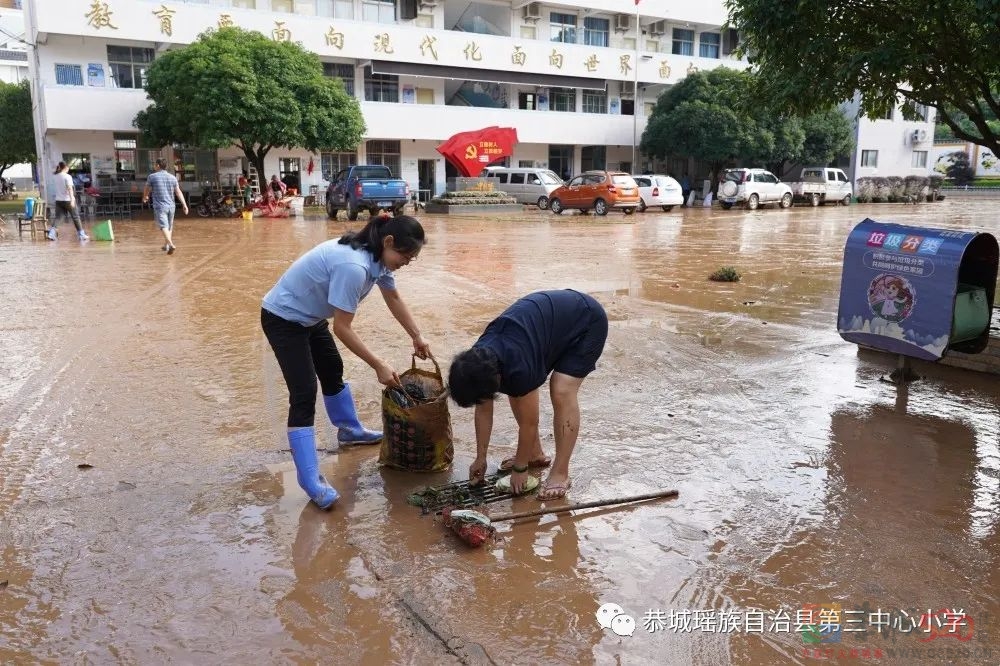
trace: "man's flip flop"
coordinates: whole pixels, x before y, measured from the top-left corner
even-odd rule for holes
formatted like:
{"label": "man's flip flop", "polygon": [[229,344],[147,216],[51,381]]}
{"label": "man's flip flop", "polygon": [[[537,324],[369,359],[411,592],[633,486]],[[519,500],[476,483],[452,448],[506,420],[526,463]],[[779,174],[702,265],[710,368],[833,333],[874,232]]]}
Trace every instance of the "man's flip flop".
{"label": "man's flip flop", "polygon": [[[538,469],[543,469],[549,467],[551,464],[551,458],[543,455],[543,457],[529,462],[528,465],[529,469],[533,468]],[[498,472],[504,473],[511,472],[514,464],[514,457],[503,459],[498,468]]]}
{"label": "man's flip flop", "polygon": [[547,480],[536,493],[536,498],[540,501],[547,501],[565,498],[568,491],[572,486],[570,478],[563,484],[550,484]]}

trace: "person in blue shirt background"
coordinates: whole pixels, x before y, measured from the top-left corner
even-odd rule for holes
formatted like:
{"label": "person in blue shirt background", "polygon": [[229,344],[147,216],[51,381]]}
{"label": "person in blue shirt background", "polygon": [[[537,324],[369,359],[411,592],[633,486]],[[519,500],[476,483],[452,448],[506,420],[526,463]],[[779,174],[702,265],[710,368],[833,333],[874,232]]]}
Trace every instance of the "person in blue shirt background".
{"label": "person in blue shirt background", "polygon": [[334,336],[375,371],[380,384],[399,386],[399,376],[391,365],[370,351],[351,326],[358,306],[376,283],[390,312],[412,338],[414,354],[426,359],[431,352],[395,285],[393,272],[415,260],[425,242],[424,230],[417,220],[408,216],[372,218],[362,230],[320,244],[297,259],[262,300],[261,326],[274,352],[289,391],[288,436],[299,484],[319,508],[329,508],[340,496],[319,472],[314,425],[317,377],[329,419],[338,429],[337,439],[340,444],[378,444],[383,433],[365,429],[359,421],[349,384],[343,381],[343,363],[327,322],[332,317]]}
{"label": "person in blue shirt background", "polygon": [[[602,306],[589,295],[568,289],[536,292],[521,298],[490,323],[472,348],[457,355],[449,368],[449,393],[460,407],[475,406],[474,421],[478,455],[469,469],[470,484],[476,485],[484,479],[487,465],[486,457],[493,425],[493,402],[498,392],[506,393],[518,427],[518,441],[515,456],[500,463],[500,470],[512,469],[511,488],[516,495],[525,487],[529,467],[552,467],[537,497],[542,501],[564,497],[571,486],[569,463],[578,436],[580,421],[578,392],[584,378],[595,369],[608,336],[608,318]],[[539,389],[550,375],[550,395],[554,411],[555,459],[550,461],[542,451],[539,432]]]}

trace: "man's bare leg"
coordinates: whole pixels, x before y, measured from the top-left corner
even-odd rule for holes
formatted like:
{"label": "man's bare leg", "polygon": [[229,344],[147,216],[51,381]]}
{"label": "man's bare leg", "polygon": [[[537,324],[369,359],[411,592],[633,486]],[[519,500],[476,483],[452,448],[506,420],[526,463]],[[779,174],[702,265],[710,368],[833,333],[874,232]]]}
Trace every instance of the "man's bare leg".
{"label": "man's bare leg", "polygon": [[584,379],[557,372],[553,372],[550,378],[550,394],[554,411],[553,420],[553,427],[555,443],[555,456],[544,487],[537,493],[540,500],[553,499],[563,496],[569,485],[569,463],[578,437],[580,422],[580,413],[578,401],[578,391]]}

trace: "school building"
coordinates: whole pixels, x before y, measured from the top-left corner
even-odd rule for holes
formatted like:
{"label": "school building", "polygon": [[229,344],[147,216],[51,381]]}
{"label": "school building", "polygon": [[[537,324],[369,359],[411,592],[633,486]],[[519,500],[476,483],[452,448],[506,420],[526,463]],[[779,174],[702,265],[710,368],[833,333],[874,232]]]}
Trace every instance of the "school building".
{"label": "school building", "polygon": [[[728,18],[722,0],[695,3],[677,0],[555,0],[547,3],[509,0],[33,0],[24,7],[30,74],[34,91],[40,173],[48,175],[60,160],[99,183],[145,179],[156,156],[175,162],[184,189],[199,192],[202,181],[230,182],[247,167],[241,151],[187,146],[143,146],[131,121],[149,102],[142,88],[144,72],[159,53],[193,42],[202,31],[226,24],[258,31],[274,39],[298,42],[321,57],[326,74],[342,79],[349,93],[357,97],[367,125],[366,138],[353,153],[275,149],[268,155],[263,179],[295,173],[307,193],[310,186],[325,187],[325,176],[353,163],[386,164],[425,196],[443,191],[452,169],[434,148],[455,133],[496,125],[516,128],[519,141],[509,165],[545,167],[565,176],[591,168],[607,168],[638,172],[652,168],[701,178],[701,166],[682,158],[655,165],[638,155],[636,147],[657,96],[691,72],[719,67],[746,68],[749,64],[732,56],[740,36],[722,27]],[[880,152],[878,171],[889,176],[896,161],[911,173],[912,156],[902,147],[903,126],[895,134],[871,133],[872,145],[858,145],[858,168],[863,150]],[[875,144],[893,142],[893,151]]]}

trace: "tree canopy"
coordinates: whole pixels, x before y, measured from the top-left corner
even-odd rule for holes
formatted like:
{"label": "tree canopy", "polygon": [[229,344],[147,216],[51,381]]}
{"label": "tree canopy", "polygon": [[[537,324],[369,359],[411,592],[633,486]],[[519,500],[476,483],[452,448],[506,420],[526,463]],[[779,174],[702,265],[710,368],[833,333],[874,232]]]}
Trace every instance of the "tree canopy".
{"label": "tree canopy", "polygon": [[902,98],[907,117],[915,117],[915,104],[933,107],[958,138],[983,145],[1000,155],[1000,134],[987,121],[1000,112],[1000,0],[953,0],[946,2],[895,0],[891,3],[868,0],[828,0],[824,2],[803,2],[799,0],[725,0],[730,13],[730,26],[738,30],[743,41],[738,53],[748,56],[760,80],[755,97],[777,108],[804,114],[860,96],[861,112],[871,117],[881,117]]}
{"label": "tree canopy", "polygon": [[183,144],[206,148],[238,147],[260,174],[264,174],[264,157],[275,147],[341,151],[355,150],[366,129],[358,102],[346,93],[341,81],[324,76],[320,60],[297,44],[275,41],[259,33],[227,27],[205,32],[191,45],[167,52],[155,59],[147,72],[145,88],[153,103],[135,117],[134,124],[142,133],[144,141],[152,145]]}
{"label": "tree canopy", "polygon": [[10,167],[21,163],[34,162],[36,158],[35,136],[33,124],[31,95],[28,81],[17,84],[0,83],[0,133],[0,177]]}
{"label": "tree canopy", "polygon": [[751,92],[758,85],[755,75],[721,66],[710,71],[691,74],[659,96],[639,145],[644,153],[661,159],[667,156],[693,157],[710,163],[714,175],[728,162],[764,164],[779,175],[786,161],[825,165],[852,150],[853,140],[849,121],[835,109],[827,108],[804,118],[780,114],[767,106],[751,103]]}

